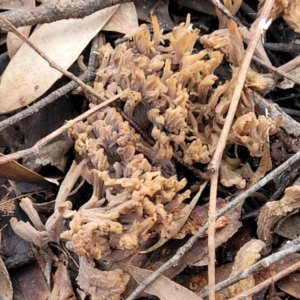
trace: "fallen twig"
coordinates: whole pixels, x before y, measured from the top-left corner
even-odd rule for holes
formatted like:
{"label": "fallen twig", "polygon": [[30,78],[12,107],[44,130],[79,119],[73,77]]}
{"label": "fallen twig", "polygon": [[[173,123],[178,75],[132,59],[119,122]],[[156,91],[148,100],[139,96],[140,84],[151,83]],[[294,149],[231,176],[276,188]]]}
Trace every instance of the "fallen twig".
{"label": "fallen twig", "polygon": [[281,52],[295,52],[299,53],[300,49],[299,50],[299,45],[294,44],[280,43],[264,43],[265,50],[266,49]]}
{"label": "fallen twig", "polygon": [[247,48],[246,54],[238,72],[238,77],[227,115],[214,155],[207,169],[212,173],[210,192],[209,214],[208,243],[208,271],[209,293],[209,299],[211,300],[215,299],[215,294],[214,290],[215,284],[215,231],[216,209],[217,188],[219,173],[219,168],[229,131],[230,131],[240,97],[244,84],[249,66],[251,62],[258,40],[269,25],[267,19],[271,10],[274,0],[266,0],[258,18],[252,25],[250,31],[252,31],[252,36]]}
{"label": "fallen twig", "polygon": [[[225,280],[216,285],[215,290],[219,291],[243,279],[247,278],[254,273],[259,271],[267,267],[288,255],[296,252],[300,250],[300,236],[287,244],[283,247],[281,251],[275,253],[259,261],[250,267],[244,270],[236,275]],[[290,271],[279,278],[275,277],[285,271],[283,271],[270,278],[271,281],[273,277],[277,280],[283,277],[292,272]],[[231,299],[231,300],[244,299],[244,294],[248,292],[246,292]],[[203,298],[208,296],[208,291],[206,287],[204,292],[199,296]],[[248,297],[251,294],[247,294]],[[260,290],[259,288],[256,292]]]}
{"label": "fallen twig", "polygon": [[37,142],[34,146],[25,150],[20,151],[0,157],[0,164],[2,164],[28,156],[33,154],[37,154],[41,148],[52,140],[59,135],[78,122],[83,120],[85,119],[92,114],[119,99],[120,95],[120,94],[114,97],[103,102],[84,113],[72,120],[67,122],[66,124],[62,126],[58,129],[53,132]]}
{"label": "fallen twig", "polygon": [[234,20],[239,26],[244,26],[237,17],[233,16],[227,8],[218,0],[211,0],[211,1],[214,5],[217,8],[227,17],[230,19]]}
{"label": "fallen twig", "polygon": [[264,281],[250,289],[234,297],[229,299],[230,300],[234,300],[245,299],[250,296],[257,293],[263,289],[266,288],[274,282],[275,282],[288,275],[300,268],[300,262],[297,262],[280,272]]}
{"label": "fallen twig", "polygon": [[[16,27],[18,27],[48,23],[64,19],[79,18],[83,18],[99,10],[119,4],[129,2],[132,0],[91,0],[87,1],[62,1],[57,3],[53,3],[47,0],[45,4],[32,9],[19,9],[6,12],[0,14],[3,16],[11,23]],[[0,31],[11,31],[10,27],[6,25],[3,21],[0,21]]]}
{"label": "fallen twig", "polygon": [[[154,272],[145,280],[140,283],[139,285],[126,300],[133,300],[142,292],[144,288],[152,282],[160,275],[165,271],[170,268],[177,265],[179,261],[189,250],[198,239],[205,233],[208,228],[208,222],[206,222],[203,227],[200,228],[195,235],[190,238],[185,245],[179,248],[174,256]],[[296,162],[300,160],[300,151],[286,161],[277,168],[268,174],[262,179],[255,184],[246,191],[242,193],[236,197],[228,204],[219,210],[216,214],[216,220],[230,210],[238,204],[243,201],[253,193],[261,188],[271,180],[280,174],[286,169],[292,166]],[[300,237],[299,240],[300,243]]]}
{"label": "fallen twig", "polygon": [[277,68],[268,63],[265,62],[257,57],[253,56],[253,58],[252,59],[261,65],[267,68],[272,71],[277,73],[277,74],[282,76],[294,82],[295,83],[300,85],[300,81],[297,77],[290,74],[281,69],[281,67]]}

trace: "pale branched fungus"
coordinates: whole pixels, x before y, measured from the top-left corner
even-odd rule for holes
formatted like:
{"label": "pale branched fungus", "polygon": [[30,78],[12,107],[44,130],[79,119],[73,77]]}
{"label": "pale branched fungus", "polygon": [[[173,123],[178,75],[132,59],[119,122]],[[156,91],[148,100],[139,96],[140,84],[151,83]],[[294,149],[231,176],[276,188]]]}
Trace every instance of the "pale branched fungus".
{"label": "pale branched fungus", "polygon": [[[167,240],[174,236],[190,212],[190,205],[184,201],[190,197],[190,190],[183,190],[188,180],[177,178],[175,164],[171,157],[175,155],[188,165],[209,163],[215,150],[228,110],[238,75],[236,71],[244,55],[243,42],[236,24],[230,23],[230,29],[222,30],[208,37],[202,37],[201,41],[207,49],[196,52],[194,46],[200,30],[193,30],[189,17],[186,23],[178,26],[169,34],[163,35],[158,26],[157,19],[153,17],[154,37],[145,24],[128,36],[133,38],[113,49],[109,44],[99,49],[100,67],[93,87],[106,98],[118,94],[121,102],[117,104],[153,141],[152,147],[114,107],[107,107],[89,117],[86,122],[79,122],[70,129],[69,134],[76,140],[75,149],[87,162],[81,173],[82,177],[93,186],[94,190],[90,199],[76,211],[71,209],[70,201],[60,202],[52,218],[45,226],[38,221],[31,220],[40,231],[31,226],[32,236],[31,241],[41,246],[50,241],[58,241],[54,233],[61,233],[59,237],[67,240],[67,247],[78,254],[80,267],[77,279],[79,286],[91,295],[92,299],[120,299],[130,276],[122,271],[118,263],[132,261],[140,252],[153,246],[146,243],[150,235]],[[233,127],[230,134],[228,144],[237,144],[248,148],[252,156],[261,156],[264,143],[277,129],[279,124],[261,116],[257,118],[254,113],[254,104],[251,98],[251,88],[259,91],[266,86],[264,78],[250,69],[236,114]],[[220,171],[222,185],[244,188],[252,171],[250,167],[231,166],[223,161]],[[231,80],[218,82],[218,77],[213,74],[223,60],[224,55],[231,63],[234,71]],[[28,240],[28,236],[17,227],[16,219],[11,220],[14,230]],[[71,219],[68,229],[61,231],[62,217]],[[88,96],[92,106],[99,103],[96,98]],[[109,263],[109,268],[104,269],[104,260]],[[98,260],[99,266],[94,264],[94,260]]]}

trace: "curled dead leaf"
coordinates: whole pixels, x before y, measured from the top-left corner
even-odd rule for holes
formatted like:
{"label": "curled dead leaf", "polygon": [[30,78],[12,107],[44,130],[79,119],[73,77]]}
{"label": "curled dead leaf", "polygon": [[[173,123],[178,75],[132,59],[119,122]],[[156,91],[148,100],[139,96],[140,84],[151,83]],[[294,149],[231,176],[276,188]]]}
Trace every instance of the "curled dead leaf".
{"label": "curled dead leaf", "polygon": [[267,247],[267,251],[270,251],[273,240],[273,231],[276,225],[290,215],[291,215],[298,211],[300,207],[300,186],[296,185],[290,187],[286,189],[283,198],[279,200],[266,203],[262,209],[259,215],[257,224],[258,224],[257,234],[260,239],[265,242]]}

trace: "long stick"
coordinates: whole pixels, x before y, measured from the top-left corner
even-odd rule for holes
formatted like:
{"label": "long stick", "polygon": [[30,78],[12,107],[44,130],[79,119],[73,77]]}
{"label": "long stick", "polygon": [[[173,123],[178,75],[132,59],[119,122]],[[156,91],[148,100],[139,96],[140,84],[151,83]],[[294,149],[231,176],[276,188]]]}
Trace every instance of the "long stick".
{"label": "long stick", "polygon": [[252,59],[258,40],[266,29],[269,24],[266,21],[273,5],[274,0],[266,0],[260,14],[259,18],[253,23],[251,27],[253,34],[248,46],[244,59],[240,67],[235,89],[231,101],[227,115],[213,158],[208,167],[208,170],[212,173],[210,193],[209,215],[208,222],[209,220],[208,237],[208,270],[209,292],[209,300],[215,300],[215,231],[216,209],[217,188],[218,182],[220,164],[225,147],[228,135],[232,125],[233,119],[234,118],[246,77],[248,69]]}

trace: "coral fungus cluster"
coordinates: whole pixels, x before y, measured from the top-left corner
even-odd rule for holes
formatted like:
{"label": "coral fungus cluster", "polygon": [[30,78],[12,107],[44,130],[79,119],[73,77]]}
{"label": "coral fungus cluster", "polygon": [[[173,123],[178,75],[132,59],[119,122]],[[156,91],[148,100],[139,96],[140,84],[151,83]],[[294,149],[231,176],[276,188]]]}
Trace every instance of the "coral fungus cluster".
{"label": "coral fungus cluster", "polygon": [[[153,146],[144,140],[114,107],[108,107],[91,116],[87,121],[76,124],[69,132],[75,140],[75,150],[88,161],[81,174],[94,188],[94,192],[90,200],[77,211],[71,210],[68,202],[57,208],[62,217],[71,218],[68,229],[62,232],[60,237],[67,240],[67,247],[79,255],[80,266],[78,280],[80,287],[91,294],[94,299],[120,299],[120,295],[125,289],[129,276],[118,265],[118,261],[132,261],[141,251],[153,246],[146,243],[150,235],[154,233],[161,238],[170,238],[177,233],[177,223],[186,217],[188,204],[183,201],[190,197],[190,190],[183,190],[186,184],[186,179],[178,179],[172,158],[174,154],[188,165],[199,163],[204,165],[210,162],[221,132],[237,78],[236,70],[243,55],[243,45],[239,30],[234,23],[229,28],[217,31],[211,36],[202,37],[201,42],[207,47],[203,50],[195,51],[194,46],[199,34],[199,29],[193,29],[189,21],[174,28],[171,33],[163,35],[153,17],[154,34],[151,36],[148,26],[143,25],[130,35],[129,41],[119,45],[114,49],[108,44],[99,49],[100,66],[94,86],[95,90],[107,98],[119,94],[120,102],[116,105],[153,139]],[[254,105],[250,95],[250,89],[265,91],[269,83],[260,75],[250,69],[227,145],[236,144],[247,148],[252,156],[262,157],[264,143],[269,135],[275,133],[278,127],[277,123],[263,116],[257,118],[254,112]],[[220,173],[222,185],[244,188],[247,177],[243,177],[242,171],[223,160]],[[224,55],[232,64],[233,75],[231,80],[223,82],[214,73],[223,61]],[[95,268],[94,260],[98,260],[103,269]],[[97,100],[89,96],[91,106],[97,104]],[[50,241],[56,240],[51,234]],[[233,48],[236,54],[232,56]]]}

